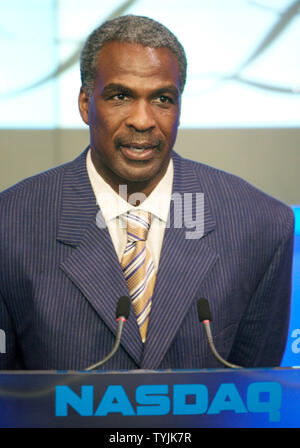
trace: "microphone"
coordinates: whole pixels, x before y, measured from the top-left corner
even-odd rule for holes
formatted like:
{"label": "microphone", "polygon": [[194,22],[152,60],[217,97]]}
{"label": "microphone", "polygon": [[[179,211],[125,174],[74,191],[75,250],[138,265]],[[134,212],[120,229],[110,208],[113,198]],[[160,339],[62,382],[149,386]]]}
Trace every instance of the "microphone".
{"label": "microphone", "polygon": [[110,359],[111,359],[117,350],[120,344],[121,337],[124,323],[126,322],[129,316],[130,312],[130,308],[131,302],[129,298],[125,296],[121,296],[118,302],[116,312],[116,320],[118,324],[116,339],[114,347],[111,351],[105,358],[83,370],[88,371],[94,370],[105,363]]}
{"label": "microphone", "polygon": [[210,321],[212,321],[212,316],[208,300],[204,298],[200,298],[197,302],[198,317],[200,322],[204,324],[205,329],[208,342],[211,350],[216,359],[221,363],[227,367],[232,368],[241,368],[241,366],[236,365],[229,362],[220,356],[215,347],[210,327]]}

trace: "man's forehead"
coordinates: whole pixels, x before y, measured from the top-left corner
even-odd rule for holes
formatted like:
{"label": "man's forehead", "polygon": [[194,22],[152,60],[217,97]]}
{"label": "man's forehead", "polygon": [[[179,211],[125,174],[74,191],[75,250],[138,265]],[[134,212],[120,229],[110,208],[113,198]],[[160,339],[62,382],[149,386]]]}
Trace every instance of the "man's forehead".
{"label": "man's forehead", "polygon": [[97,72],[96,76],[100,76],[105,83],[115,82],[117,77],[120,80],[132,77],[157,80],[163,83],[165,82],[179,86],[180,82],[179,77],[179,67],[177,59],[171,51],[167,47],[156,48],[143,46],[139,44],[134,44],[126,42],[112,41],[104,45],[99,54],[97,64]]}
{"label": "man's forehead", "polygon": [[140,43],[127,41],[117,40],[111,40],[104,43],[99,53],[100,55],[103,50],[111,51],[112,49],[121,53],[127,53],[131,51],[137,51],[147,53],[165,51],[169,53],[176,59],[176,57],[172,51],[168,47],[164,46],[158,47],[157,46],[145,45]]}

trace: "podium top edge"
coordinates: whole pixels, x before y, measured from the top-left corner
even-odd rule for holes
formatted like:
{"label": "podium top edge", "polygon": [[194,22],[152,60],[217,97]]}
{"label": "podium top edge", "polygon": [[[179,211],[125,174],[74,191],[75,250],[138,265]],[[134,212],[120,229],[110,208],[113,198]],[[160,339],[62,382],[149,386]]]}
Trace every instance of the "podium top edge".
{"label": "podium top edge", "polygon": [[128,370],[96,370],[92,371],[80,370],[4,370],[0,371],[0,376],[7,375],[84,375],[107,374],[119,375],[128,374],[168,374],[197,373],[201,374],[210,373],[239,373],[266,371],[277,371],[290,370],[292,371],[300,369],[300,366],[293,366],[289,367],[268,367],[246,368],[232,369],[226,368],[186,369],[175,369],[153,370],[144,369]]}

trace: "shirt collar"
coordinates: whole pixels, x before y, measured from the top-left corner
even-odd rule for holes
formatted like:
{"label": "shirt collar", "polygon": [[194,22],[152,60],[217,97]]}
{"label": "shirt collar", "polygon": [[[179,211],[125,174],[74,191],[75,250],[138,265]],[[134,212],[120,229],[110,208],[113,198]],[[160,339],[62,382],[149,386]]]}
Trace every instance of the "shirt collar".
{"label": "shirt collar", "polygon": [[90,151],[89,149],[86,161],[87,169],[90,180],[97,202],[101,210],[103,217],[106,222],[110,221],[127,212],[134,209],[141,209],[149,212],[161,220],[167,222],[173,182],[173,177],[174,171],[172,158],[170,161],[166,173],[155,188],[147,198],[140,206],[136,207],[133,206],[126,201],[110,187],[96,170],[92,161]]}

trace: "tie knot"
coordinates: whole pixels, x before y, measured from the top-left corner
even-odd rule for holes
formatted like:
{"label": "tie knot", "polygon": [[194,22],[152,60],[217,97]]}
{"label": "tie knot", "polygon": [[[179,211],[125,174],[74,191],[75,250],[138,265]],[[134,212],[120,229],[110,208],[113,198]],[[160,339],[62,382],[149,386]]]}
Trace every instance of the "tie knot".
{"label": "tie knot", "polygon": [[140,210],[136,211],[132,211],[128,212],[125,216],[127,223],[127,232],[129,241],[146,241],[147,237],[150,226],[150,213]]}

